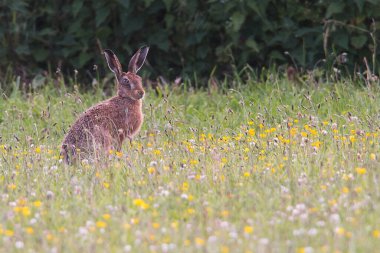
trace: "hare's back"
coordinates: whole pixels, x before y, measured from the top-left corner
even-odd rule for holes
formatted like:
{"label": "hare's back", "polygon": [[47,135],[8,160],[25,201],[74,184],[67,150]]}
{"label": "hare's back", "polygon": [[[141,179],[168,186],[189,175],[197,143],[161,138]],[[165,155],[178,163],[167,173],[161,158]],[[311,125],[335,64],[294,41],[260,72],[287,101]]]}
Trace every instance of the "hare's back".
{"label": "hare's back", "polygon": [[66,139],[73,137],[81,139],[82,135],[85,135],[86,132],[92,132],[95,126],[99,126],[108,125],[111,120],[120,114],[115,110],[113,108],[112,103],[106,102],[95,105],[91,107],[81,114],[71,127],[69,131]]}

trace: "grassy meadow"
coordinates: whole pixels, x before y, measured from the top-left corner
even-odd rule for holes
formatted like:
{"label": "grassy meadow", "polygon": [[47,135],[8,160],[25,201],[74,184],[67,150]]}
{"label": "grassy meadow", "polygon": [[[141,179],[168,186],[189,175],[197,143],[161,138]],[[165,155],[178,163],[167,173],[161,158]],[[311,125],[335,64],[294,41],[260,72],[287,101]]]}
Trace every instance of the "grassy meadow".
{"label": "grassy meadow", "polygon": [[300,253],[323,252],[377,252],[380,248],[380,93],[377,87],[368,88],[356,86],[349,80],[312,86],[294,86],[281,77],[261,82],[249,80],[233,89],[195,91],[183,88],[167,89],[160,95],[149,89],[144,101],[145,121],[141,131],[132,144],[125,142],[122,152],[111,151],[107,162],[92,163],[85,160],[74,166],[65,166],[59,156],[59,147],[65,132],[79,114],[92,105],[107,98],[99,89],[86,93],[58,89],[48,86],[32,94],[13,93],[0,99],[0,252],[266,252],[289,252]]}

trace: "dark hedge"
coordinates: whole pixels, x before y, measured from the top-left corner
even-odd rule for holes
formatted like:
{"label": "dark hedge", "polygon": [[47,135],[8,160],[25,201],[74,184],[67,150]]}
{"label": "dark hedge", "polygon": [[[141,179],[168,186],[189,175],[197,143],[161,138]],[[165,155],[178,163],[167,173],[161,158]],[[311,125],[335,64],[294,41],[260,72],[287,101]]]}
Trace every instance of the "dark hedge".
{"label": "dark hedge", "polygon": [[111,48],[119,55],[123,64],[127,63],[131,54],[141,45],[150,45],[149,64],[145,70],[152,78],[161,75],[171,79],[177,76],[208,77],[215,67],[218,75],[230,72],[234,65],[239,68],[247,64],[259,70],[262,66],[293,64],[291,58],[301,67],[312,68],[318,61],[347,52],[351,69],[355,66],[363,66],[363,57],[367,57],[372,66],[374,57],[380,55],[378,50],[380,19],[380,0],[338,0],[334,1],[264,0],[259,1],[235,0],[146,0],[142,1],[102,0],[91,1],[87,0],[0,0],[0,75],[4,76],[7,71],[22,75],[33,75],[43,70],[55,71],[58,66],[65,73],[73,73],[74,69],[90,73],[94,64],[106,66],[100,49]]}

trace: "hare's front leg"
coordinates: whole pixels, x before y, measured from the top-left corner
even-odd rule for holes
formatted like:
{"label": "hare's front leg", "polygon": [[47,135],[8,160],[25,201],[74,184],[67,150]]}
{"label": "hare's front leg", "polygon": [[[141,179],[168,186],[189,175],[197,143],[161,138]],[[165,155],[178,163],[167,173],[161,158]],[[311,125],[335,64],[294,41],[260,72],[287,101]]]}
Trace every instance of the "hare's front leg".
{"label": "hare's front leg", "polygon": [[75,162],[76,155],[77,157],[75,145],[65,144],[63,144],[61,148],[60,156],[62,156],[63,160],[65,163],[66,164],[73,164],[71,163]]}
{"label": "hare's front leg", "polygon": [[133,146],[132,137],[126,134],[126,133],[123,129],[119,129],[118,132],[119,143],[118,148],[120,148],[116,150],[120,151],[122,147],[122,143],[123,143],[125,139],[128,139],[130,143],[131,146]]}

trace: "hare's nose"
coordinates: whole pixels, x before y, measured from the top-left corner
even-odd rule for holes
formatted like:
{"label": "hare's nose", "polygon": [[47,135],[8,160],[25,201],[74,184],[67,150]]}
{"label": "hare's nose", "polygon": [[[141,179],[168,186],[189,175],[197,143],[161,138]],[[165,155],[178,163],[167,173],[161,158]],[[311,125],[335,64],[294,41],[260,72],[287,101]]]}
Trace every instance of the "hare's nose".
{"label": "hare's nose", "polygon": [[140,99],[144,97],[145,93],[143,90],[139,90],[138,92],[137,90],[137,93]]}

